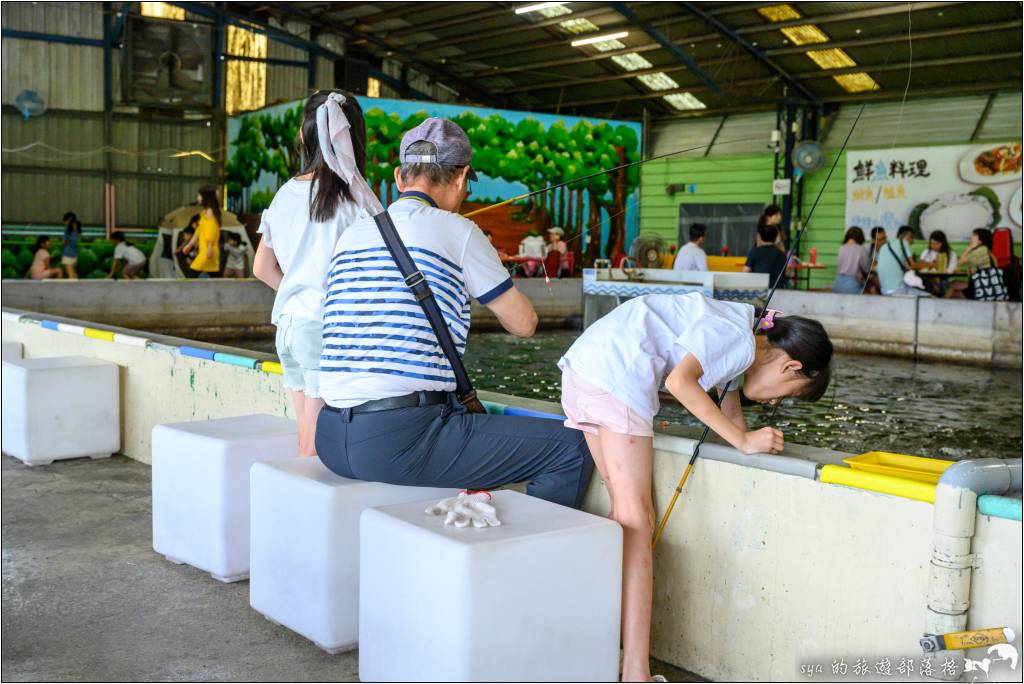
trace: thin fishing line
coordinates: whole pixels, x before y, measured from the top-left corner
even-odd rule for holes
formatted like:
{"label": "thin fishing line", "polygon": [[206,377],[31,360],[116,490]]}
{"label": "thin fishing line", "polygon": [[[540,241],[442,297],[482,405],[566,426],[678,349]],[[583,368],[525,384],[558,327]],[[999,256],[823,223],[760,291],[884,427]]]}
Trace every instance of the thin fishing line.
{"label": "thin fishing line", "polygon": [[912,7],[913,3],[908,3],[907,8],[907,18],[908,26],[907,30],[908,36],[908,47],[909,53],[907,77],[905,87],[900,106],[898,120],[890,149],[894,149],[896,145],[901,130],[904,114],[904,110],[907,99],[912,78],[913,60],[912,21]]}
{"label": "thin fishing line", "polygon": [[[558,183],[533,191],[463,214],[464,217],[469,217],[486,212],[499,207],[519,201],[553,190],[564,187],[606,174],[631,167],[693,151],[706,149],[706,144],[674,151],[619,165],[583,176]],[[735,144],[760,140],[760,137],[752,138],[725,141],[715,144]]]}
{"label": "thin fishing line", "polygon": [[[854,121],[850,128],[808,213],[807,218],[797,230],[795,239],[786,255],[785,264],[789,264],[793,254],[798,254],[800,241],[808,226],[828,184],[865,109],[867,103],[866,99],[862,104]],[[656,528],[652,542],[652,548],[656,547],[658,542],[693,467],[699,455],[700,448],[709,435],[710,427],[706,425],[694,448],[692,455],[674,492],[664,515]],[[754,326],[754,334],[756,335],[767,312],[772,298],[785,276],[786,268],[780,271],[770,290],[761,311]],[[731,380],[719,394],[715,406],[720,409],[725,396],[730,390]]]}

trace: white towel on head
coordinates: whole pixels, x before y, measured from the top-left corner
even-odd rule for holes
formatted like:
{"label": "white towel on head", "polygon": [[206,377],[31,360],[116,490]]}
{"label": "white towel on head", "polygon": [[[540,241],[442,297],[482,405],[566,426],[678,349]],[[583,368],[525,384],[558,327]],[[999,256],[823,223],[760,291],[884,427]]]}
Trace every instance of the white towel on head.
{"label": "white towel on head", "polygon": [[353,143],[350,130],[351,126],[341,107],[346,100],[340,93],[331,93],[317,109],[317,125],[320,149],[325,161],[330,169],[348,184],[357,204],[372,216],[382,213],[384,209],[379,199],[359,172],[356,163]]}

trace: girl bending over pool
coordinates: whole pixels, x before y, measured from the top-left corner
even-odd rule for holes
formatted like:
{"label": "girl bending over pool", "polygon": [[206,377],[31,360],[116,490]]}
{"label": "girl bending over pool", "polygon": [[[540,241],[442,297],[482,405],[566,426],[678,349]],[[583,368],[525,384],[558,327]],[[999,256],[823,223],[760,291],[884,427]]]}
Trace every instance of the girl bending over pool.
{"label": "girl bending over pool", "polygon": [[[582,430],[611,498],[609,517],[622,525],[624,533],[622,613],[623,681],[649,681],[649,639],[653,582],[651,543],[655,521],[652,501],[653,419],[659,409],[659,388],[663,385],[688,411],[744,454],[779,453],[785,445],[782,431],[769,427],[748,431],[741,409],[738,388],[751,400],[773,404],[789,396],[816,402],[828,388],[833,347],[821,323],[803,317],[767,315],[757,336],[752,331],[756,319],[752,305],[712,300],[698,293],[682,295],[647,295],[627,301],[585,331],[558,362],[562,372],[562,402],[568,427]],[[714,388],[727,392],[719,409],[707,393]]]}

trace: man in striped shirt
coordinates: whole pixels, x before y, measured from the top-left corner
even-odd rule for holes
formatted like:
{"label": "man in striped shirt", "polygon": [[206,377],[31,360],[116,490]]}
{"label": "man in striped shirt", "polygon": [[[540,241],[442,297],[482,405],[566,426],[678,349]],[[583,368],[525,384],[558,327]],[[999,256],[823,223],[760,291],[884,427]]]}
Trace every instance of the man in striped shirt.
{"label": "man in striped shirt", "polygon": [[[319,418],[316,439],[317,453],[328,468],[344,477],[406,485],[486,489],[526,480],[530,494],[568,506],[579,507],[593,466],[583,435],[554,420],[470,413],[456,400],[454,375],[419,304],[406,286],[372,217],[352,223],[339,238],[328,276],[324,318],[320,389],[327,406]],[[401,166],[394,175],[401,194],[388,210],[400,236],[433,292],[461,356],[469,338],[471,297],[490,308],[507,331],[521,337],[533,336],[538,318],[530,302],[514,286],[489,240],[473,222],[457,214],[475,176],[471,166],[472,151],[465,133],[452,121],[432,118],[405,134],[400,147]]]}

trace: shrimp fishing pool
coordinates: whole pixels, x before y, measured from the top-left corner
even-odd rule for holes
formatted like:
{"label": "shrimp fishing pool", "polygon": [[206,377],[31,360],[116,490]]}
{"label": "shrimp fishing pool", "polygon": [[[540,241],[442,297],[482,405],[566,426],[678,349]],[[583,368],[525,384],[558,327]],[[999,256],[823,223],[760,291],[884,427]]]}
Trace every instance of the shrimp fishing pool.
{"label": "shrimp fishing pool", "polygon": [[[751,427],[773,425],[784,431],[787,441],[855,453],[877,450],[955,460],[974,458],[1018,456],[1022,450],[1022,383],[1019,371],[922,362],[838,353],[835,360],[832,386],[820,402],[808,403],[787,400],[776,408],[758,405],[745,406],[745,418]],[[580,334],[576,330],[539,331],[533,338],[523,339],[500,333],[471,333],[464,363],[478,389],[557,402],[560,396],[560,374],[556,362]],[[655,425],[700,426],[699,422],[677,403],[663,400]],[[229,344],[258,351],[273,352],[273,340],[237,340]]]}

